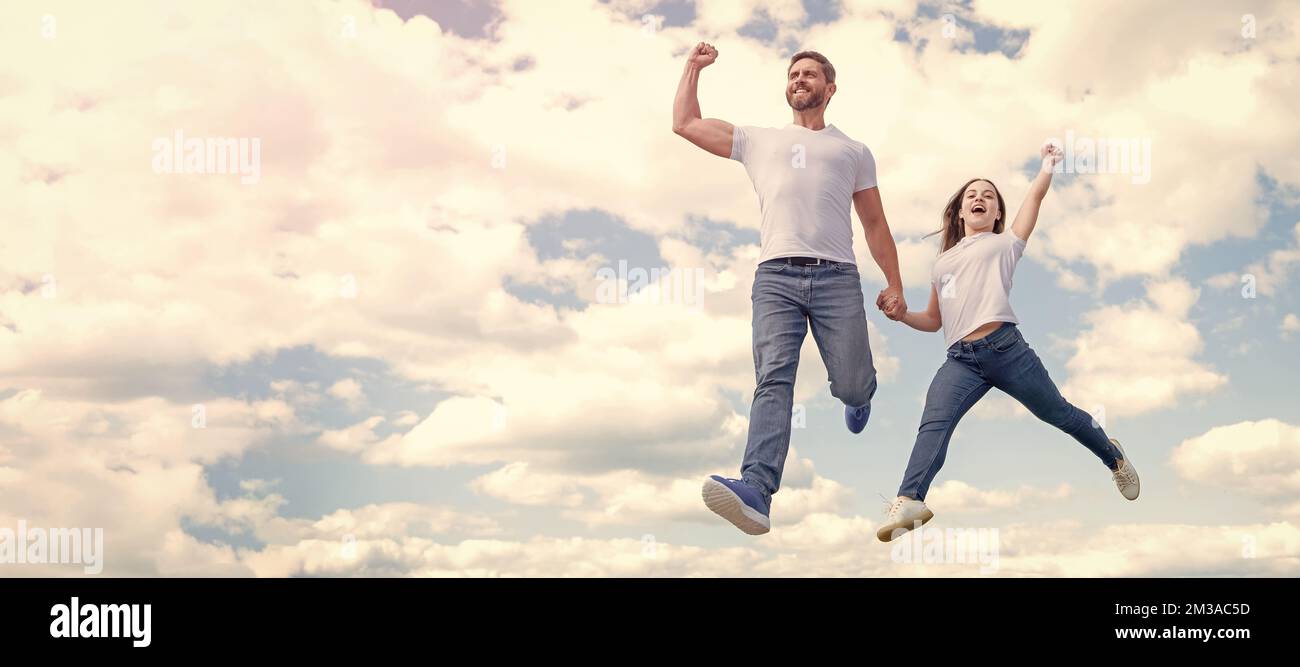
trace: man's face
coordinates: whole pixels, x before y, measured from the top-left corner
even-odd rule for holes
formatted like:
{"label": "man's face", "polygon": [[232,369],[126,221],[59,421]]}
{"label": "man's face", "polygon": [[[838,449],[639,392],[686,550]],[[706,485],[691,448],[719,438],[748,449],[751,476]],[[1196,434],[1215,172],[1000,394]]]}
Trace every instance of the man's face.
{"label": "man's face", "polygon": [[795,110],[799,111],[820,106],[827,101],[835,89],[835,85],[826,83],[820,63],[810,58],[804,58],[794,63],[789,69],[786,96],[788,104]]}

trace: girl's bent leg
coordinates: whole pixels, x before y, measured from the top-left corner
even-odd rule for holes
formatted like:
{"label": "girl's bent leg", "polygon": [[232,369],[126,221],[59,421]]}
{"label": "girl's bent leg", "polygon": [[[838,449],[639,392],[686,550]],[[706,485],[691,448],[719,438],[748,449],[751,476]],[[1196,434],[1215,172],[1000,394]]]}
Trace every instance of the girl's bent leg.
{"label": "girl's bent leg", "polygon": [[948,359],[936,374],[929,388],[918,433],[898,495],[923,501],[931,483],[944,462],[949,441],[960,418],[982,397],[988,392],[992,385],[963,360],[970,352],[950,352]]}

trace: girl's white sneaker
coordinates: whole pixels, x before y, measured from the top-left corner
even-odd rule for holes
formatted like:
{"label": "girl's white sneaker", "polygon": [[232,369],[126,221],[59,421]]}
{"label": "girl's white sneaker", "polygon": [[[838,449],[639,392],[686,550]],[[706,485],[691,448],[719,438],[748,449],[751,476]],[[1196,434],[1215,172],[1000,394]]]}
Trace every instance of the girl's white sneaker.
{"label": "girl's white sneaker", "polygon": [[1136,500],[1140,492],[1140,484],[1138,475],[1118,440],[1111,437],[1110,441],[1122,454],[1121,466],[1117,469],[1112,471],[1112,476],[1120,493],[1128,500]]}
{"label": "girl's white sneaker", "polygon": [[918,526],[923,525],[933,518],[934,514],[923,502],[902,496],[898,496],[889,509],[885,523],[879,527],[876,534],[878,539],[883,542],[888,542]]}

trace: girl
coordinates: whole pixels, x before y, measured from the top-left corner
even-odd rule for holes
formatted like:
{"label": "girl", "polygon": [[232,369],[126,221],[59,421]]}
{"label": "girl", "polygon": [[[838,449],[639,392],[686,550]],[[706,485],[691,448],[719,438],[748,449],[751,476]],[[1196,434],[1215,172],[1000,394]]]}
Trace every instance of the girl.
{"label": "girl", "polygon": [[[1113,479],[1124,498],[1135,500],[1139,494],[1138,475],[1117,440],[1109,439],[1091,416],[1063,399],[1038,357],[1022,337],[1008,299],[1014,269],[1035,226],[1041,202],[1050,187],[1053,166],[1062,158],[1061,149],[1049,143],[1041,147],[1042,165],[1008,233],[1004,231],[1004,202],[994,183],[986,179],[971,179],[951,197],[943,213],[942,250],[932,269],[932,292],[925,312],[906,311],[897,319],[919,331],[934,332],[943,327],[948,358],[938,371],[929,388],[917,438],[901,485],[884,524],[877,531],[878,539],[887,542],[934,517],[924,502],[927,490],[942,465],[951,435],[961,417],[994,386],[1024,404],[1036,417],[1064,431],[1084,445],[1112,470]],[[878,303],[884,310],[894,303]]]}

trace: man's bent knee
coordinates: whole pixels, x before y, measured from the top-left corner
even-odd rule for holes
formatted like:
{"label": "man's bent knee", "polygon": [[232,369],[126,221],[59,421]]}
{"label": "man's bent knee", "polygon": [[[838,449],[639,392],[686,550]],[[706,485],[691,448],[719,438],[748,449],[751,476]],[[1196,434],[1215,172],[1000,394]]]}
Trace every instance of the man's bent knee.
{"label": "man's bent knee", "polygon": [[869,376],[865,382],[860,382],[848,387],[842,384],[832,384],[831,390],[832,396],[840,400],[847,405],[853,407],[860,407],[869,403],[873,397],[877,386],[876,379],[874,373]]}

